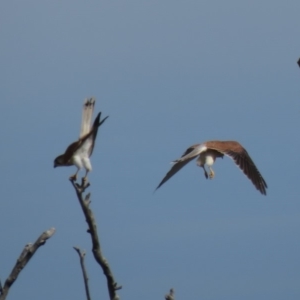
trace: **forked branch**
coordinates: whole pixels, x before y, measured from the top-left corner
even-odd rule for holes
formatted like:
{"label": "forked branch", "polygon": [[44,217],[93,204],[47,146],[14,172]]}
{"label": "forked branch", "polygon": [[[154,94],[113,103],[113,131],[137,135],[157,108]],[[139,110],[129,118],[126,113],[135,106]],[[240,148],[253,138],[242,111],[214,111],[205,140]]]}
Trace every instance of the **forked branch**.
{"label": "forked branch", "polygon": [[95,259],[99,265],[100,265],[107,280],[107,284],[110,300],[117,300],[120,298],[117,294],[117,290],[121,289],[123,287],[118,285],[114,278],[108,262],[103,255],[100,244],[100,241],[98,235],[96,222],[92,211],[89,207],[90,201],[90,192],[85,197],[83,194],[90,185],[84,177],[80,185],[74,182],[74,180],[70,180],[74,188],[81,207],[86,219],[88,226],[88,232],[90,233],[92,241],[92,251]]}
{"label": "forked branch", "polygon": [[55,232],[55,228],[50,228],[50,229],[42,233],[39,237],[34,244],[30,243],[29,243],[25,246],[16,263],[8,278],[6,280],[3,287],[1,285],[1,289],[0,300],[4,300],[8,294],[10,288],[16,280],[18,276],[22,270],[26,265],[38,249],[38,248],[46,243],[46,240],[50,238]]}

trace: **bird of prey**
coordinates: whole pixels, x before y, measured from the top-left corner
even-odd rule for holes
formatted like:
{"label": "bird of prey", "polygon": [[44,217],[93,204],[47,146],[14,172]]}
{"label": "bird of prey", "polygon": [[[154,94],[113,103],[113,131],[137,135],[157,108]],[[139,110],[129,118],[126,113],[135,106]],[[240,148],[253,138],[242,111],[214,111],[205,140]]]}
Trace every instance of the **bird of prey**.
{"label": "bird of prey", "polygon": [[[172,162],[174,164],[170,170],[165,176],[156,189],[156,190],[161,186],[189,162],[197,157],[197,165],[202,168],[203,168],[205,177],[212,179],[214,178],[214,171],[212,170],[212,166],[217,158],[226,155],[232,158],[236,164],[252,182],[256,189],[262,193],[260,194],[266,195],[266,191],[267,185],[264,179],[260,173],[249,155],[242,145],[235,141],[208,141],[201,144],[196,144],[189,147],[180,158]],[[205,168],[206,164],[210,172],[208,174]]]}
{"label": "bird of prey", "polygon": [[72,180],[76,180],[78,171],[82,168],[85,168],[86,172],[85,177],[86,180],[88,172],[92,170],[90,159],[89,159],[92,154],[94,148],[95,142],[97,136],[98,128],[109,116],[100,121],[101,112],[99,112],[92,126],[91,125],[93,111],[94,109],[95,101],[94,97],[89,99],[85,99],[83,107],[81,127],[79,139],[68,146],[64,154],[60,155],[54,159],[54,167],[66,166],[70,166],[75,165],[77,169],[76,173],[69,178]]}

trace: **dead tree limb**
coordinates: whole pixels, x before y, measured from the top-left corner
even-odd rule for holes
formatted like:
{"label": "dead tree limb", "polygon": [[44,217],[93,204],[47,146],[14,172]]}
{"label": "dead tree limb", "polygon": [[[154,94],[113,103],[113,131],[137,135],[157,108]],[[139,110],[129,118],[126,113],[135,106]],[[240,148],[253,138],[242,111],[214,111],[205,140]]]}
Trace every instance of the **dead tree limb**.
{"label": "dead tree limb", "polygon": [[84,261],[85,253],[86,255],[85,251],[81,251],[80,248],[76,247],[73,247],[78,254],[80,259],[80,263],[82,271],[84,282],[85,288],[87,299],[87,300],[91,300],[89,288],[88,281],[88,277],[85,266]]}
{"label": "dead tree limb", "polygon": [[90,184],[83,177],[81,185],[74,182],[74,180],[70,180],[74,188],[81,207],[86,219],[88,226],[88,232],[90,233],[92,241],[92,252],[97,263],[100,265],[107,280],[107,284],[110,300],[118,300],[119,297],[116,291],[123,287],[118,285],[114,278],[110,267],[107,260],[103,255],[100,244],[100,241],[98,235],[96,222],[92,211],[89,207],[90,201],[90,193],[83,197],[83,194]]}
{"label": "dead tree limb", "polygon": [[173,287],[172,289],[171,287],[169,294],[166,294],[165,297],[166,300],[175,300],[174,291]]}
{"label": "dead tree limb", "polygon": [[7,296],[10,288],[16,280],[22,270],[26,265],[38,249],[38,248],[46,243],[46,240],[50,238],[55,232],[55,228],[50,228],[50,229],[42,233],[39,237],[34,244],[30,243],[26,244],[16,263],[8,278],[6,280],[3,287],[1,285],[1,289],[0,300],[4,300]]}

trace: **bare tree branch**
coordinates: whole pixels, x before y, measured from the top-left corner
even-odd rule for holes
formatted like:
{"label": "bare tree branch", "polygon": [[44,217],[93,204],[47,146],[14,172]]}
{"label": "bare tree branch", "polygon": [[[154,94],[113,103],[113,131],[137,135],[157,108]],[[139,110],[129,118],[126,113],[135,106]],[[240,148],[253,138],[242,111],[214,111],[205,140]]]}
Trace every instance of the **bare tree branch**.
{"label": "bare tree branch", "polygon": [[172,289],[171,287],[169,294],[166,294],[165,297],[166,300],[175,300],[174,291],[173,287]]}
{"label": "bare tree branch", "polygon": [[297,62],[297,63],[300,68],[300,57]]}
{"label": "bare tree branch", "polygon": [[95,219],[92,211],[89,207],[90,201],[90,192],[84,198],[83,194],[90,184],[83,177],[81,185],[74,182],[74,180],[70,180],[76,192],[76,194],[87,222],[88,226],[88,231],[91,235],[92,243],[92,251],[95,259],[99,265],[100,265],[107,280],[107,284],[110,300],[118,300],[119,298],[116,291],[123,287],[118,285],[114,278],[108,262],[103,255],[101,250],[100,241],[98,237],[97,227]]}
{"label": "bare tree branch", "polygon": [[8,278],[6,280],[3,287],[1,287],[1,289],[0,300],[5,300],[8,293],[10,288],[16,280],[18,276],[22,270],[24,268],[31,258],[35,253],[39,247],[45,244],[47,239],[49,239],[55,232],[55,228],[50,228],[50,229],[42,233],[39,237],[34,244],[30,243],[26,244],[24,248]]}
{"label": "bare tree branch", "polygon": [[1,279],[0,282],[0,297],[3,293],[3,289]]}
{"label": "bare tree branch", "polygon": [[75,249],[79,256],[83,275],[85,288],[87,299],[87,300],[91,300],[89,289],[88,282],[88,277],[85,266],[84,261],[85,253],[86,255],[85,251],[81,251],[80,248],[76,247],[72,247]]}

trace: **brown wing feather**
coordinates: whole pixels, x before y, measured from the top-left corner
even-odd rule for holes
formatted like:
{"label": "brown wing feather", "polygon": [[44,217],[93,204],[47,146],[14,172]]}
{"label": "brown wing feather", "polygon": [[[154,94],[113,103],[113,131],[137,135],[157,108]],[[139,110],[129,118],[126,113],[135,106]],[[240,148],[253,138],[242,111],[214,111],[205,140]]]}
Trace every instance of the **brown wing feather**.
{"label": "brown wing feather", "polygon": [[235,141],[210,141],[206,143],[207,148],[211,149],[216,150],[232,158],[237,165],[252,182],[256,189],[260,191],[264,195],[266,195],[266,191],[267,185],[264,179],[246,150],[242,145]]}
{"label": "brown wing feather", "polygon": [[73,144],[70,144],[63,155],[64,157],[64,161],[65,159],[66,164],[70,162],[70,160],[77,149],[79,149],[82,143],[82,139],[81,139],[77,141],[72,143]]}

